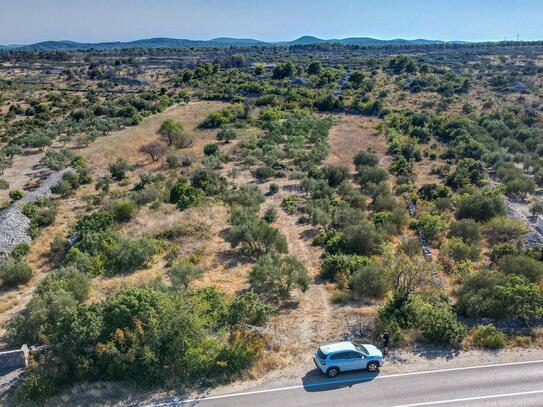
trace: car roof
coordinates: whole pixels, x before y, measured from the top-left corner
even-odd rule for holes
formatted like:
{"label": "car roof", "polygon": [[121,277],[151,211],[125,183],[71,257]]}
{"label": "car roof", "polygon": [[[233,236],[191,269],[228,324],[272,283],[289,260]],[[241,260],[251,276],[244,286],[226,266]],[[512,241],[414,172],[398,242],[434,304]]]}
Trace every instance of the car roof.
{"label": "car roof", "polygon": [[349,341],[342,341],[344,342],[340,342],[324,345],[323,344],[320,348],[322,352],[326,354],[338,352],[343,351],[352,351],[356,350],[355,346]]}

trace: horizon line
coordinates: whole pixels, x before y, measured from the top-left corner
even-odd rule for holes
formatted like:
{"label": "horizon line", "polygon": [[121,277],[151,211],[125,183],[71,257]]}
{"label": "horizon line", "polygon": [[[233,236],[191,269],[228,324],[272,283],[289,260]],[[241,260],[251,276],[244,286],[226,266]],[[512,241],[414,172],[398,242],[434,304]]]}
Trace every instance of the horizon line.
{"label": "horizon line", "polygon": [[28,42],[0,44],[0,46],[6,47],[16,47],[27,46],[49,42],[69,42],[81,44],[125,43],[129,43],[147,40],[160,39],[181,40],[199,42],[210,42],[221,39],[242,40],[256,41],[266,44],[277,44],[293,42],[302,38],[309,37],[324,41],[339,41],[349,39],[369,39],[379,41],[395,41],[399,40],[410,41],[433,41],[447,43],[488,43],[511,42],[534,42],[543,41],[543,39],[526,40],[518,39],[509,39],[505,38],[501,39],[485,40],[446,40],[427,37],[422,37],[408,38],[400,36],[389,38],[385,38],[362,35],[356,35],[341,37],[324,38],[309,34],[304,34],[293,39],[281,40],[264,40],[247,36],[241,36],[239,37],[226,35],[213,37],[208,39],[201,39],[186,37],[164,36],[156,36],[142,37],[126,40],[119,39],[111,40],[102,40],[98,41],[88,40],[56,39],[46,39],[32,42]]}

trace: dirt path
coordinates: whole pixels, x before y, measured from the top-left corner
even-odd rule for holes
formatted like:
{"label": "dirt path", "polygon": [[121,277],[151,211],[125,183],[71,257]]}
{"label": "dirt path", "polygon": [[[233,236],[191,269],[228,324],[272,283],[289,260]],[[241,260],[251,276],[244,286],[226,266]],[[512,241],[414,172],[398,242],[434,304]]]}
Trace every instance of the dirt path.
{"label": "dirt path", "polygon": [[[296,307],[289,311],[280,315],[272,322],[280,336],[284,336],[288,343],[296,343],[296,350],[312,348],[317,343],[321,342],[330,336],[329,330],[322,327],[328,327],[321,321],[329,321],[333,310],[330,301],[330,294],[325,284],[320,280],[319,275],[320,258],[322,254],[322,248],[312,245],[312,240],[316,232],[312,225],[299,222],[299,215],[290,215],[278,208],[279,217],[275,225],[286,238],[289,246],[289,253],[304,263],[311,278],[309,289],[305,293],[295,292],[295,299],[298,303]],[[280,208],[283,198],[290,194],[284,190],[286,186],[294,186],[298,182],[285,181],[277,182],[281,189],[279,193],[267,198],[262,206],[264,210],[270,205]]]}

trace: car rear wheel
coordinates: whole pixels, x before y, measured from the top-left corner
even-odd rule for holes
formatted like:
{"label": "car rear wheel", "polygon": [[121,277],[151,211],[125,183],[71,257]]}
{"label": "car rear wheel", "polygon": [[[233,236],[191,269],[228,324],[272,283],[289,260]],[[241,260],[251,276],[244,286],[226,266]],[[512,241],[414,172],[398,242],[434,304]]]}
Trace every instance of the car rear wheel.
{"label": "car rear wheel", "polygon": [[336,377],[339,372],[339,369],[335,367],[334,367],[327,369],[326,373],[328,377],[332,378]]}
{"label": "car rear wheel", "polygon": [[369,362],[367,366],[367,370],[370,372],[377,372],[379,369],[379,364],[376,362]]}

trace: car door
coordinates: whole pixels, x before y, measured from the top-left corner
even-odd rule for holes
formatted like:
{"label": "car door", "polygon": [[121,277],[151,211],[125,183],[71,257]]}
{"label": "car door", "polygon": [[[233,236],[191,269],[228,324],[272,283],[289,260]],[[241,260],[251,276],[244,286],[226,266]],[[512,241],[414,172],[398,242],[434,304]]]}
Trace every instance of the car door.
{"label": "car door", "polygon": [[343,352],[337,353],[331,356],[331,358],[332,364],[339,367],[340,371],[347,371],[352,370],[352,360],[350,357],[350,352],[346,351],[348,352]]}
{"label": "car door", "polygon": [[367,361],[365,357],[365,355],[360,352],[355,351],[351,351],[349,357],[351,362],[350,363],[352,367],[351,370],[355,370],[366,369]]}

